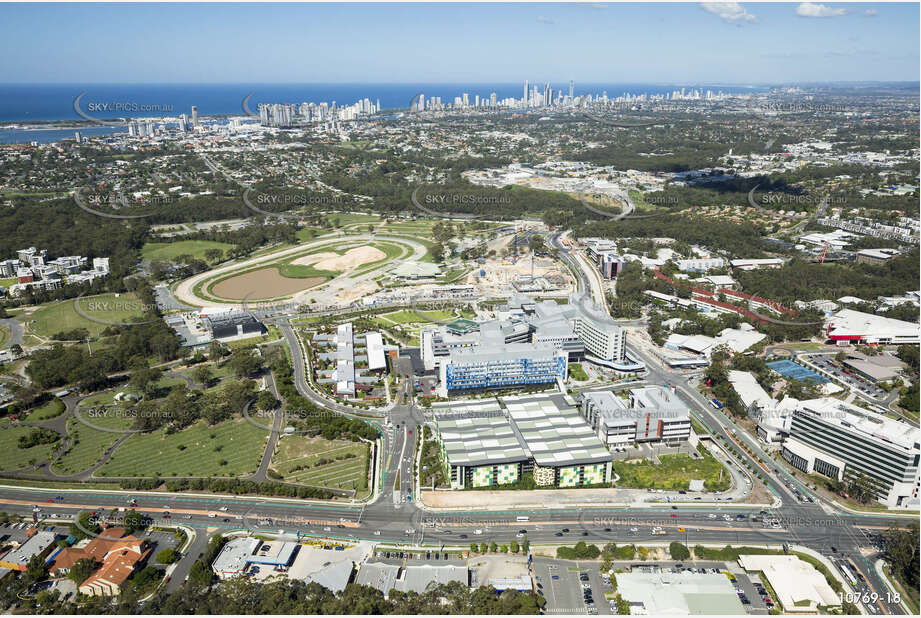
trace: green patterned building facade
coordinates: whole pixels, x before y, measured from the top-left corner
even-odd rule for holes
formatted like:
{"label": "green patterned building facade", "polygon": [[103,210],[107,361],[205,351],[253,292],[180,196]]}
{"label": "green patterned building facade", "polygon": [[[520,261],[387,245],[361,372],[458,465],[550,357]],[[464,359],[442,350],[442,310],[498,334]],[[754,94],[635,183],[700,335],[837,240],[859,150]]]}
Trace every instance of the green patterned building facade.
{"label": "green patterned building facade", "polygon": [[610,462],[563,467],[559,467],[559,487],[572,487],[605,483],[610,477]]}

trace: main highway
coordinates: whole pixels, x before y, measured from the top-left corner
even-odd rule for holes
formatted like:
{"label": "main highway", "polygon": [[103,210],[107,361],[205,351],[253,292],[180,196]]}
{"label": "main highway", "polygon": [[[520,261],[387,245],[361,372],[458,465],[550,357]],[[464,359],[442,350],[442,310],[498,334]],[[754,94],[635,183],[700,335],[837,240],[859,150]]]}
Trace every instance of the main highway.
{"label": "main highway", "polygon": [[[412,378],[403,380],[400,391],[385,417],[359,417],[354,409],[330,402],[311,387],[300,343],[293,328],[281,318],[279,325],[292,353],[296,390],[319,406],[370,421],[382,432],[380,467],[374,477],[376,492],[366,501],[330,502],[265,497],[90,489],[62,489],[0,485],[0,511],[30,515],[37,509],[42,519],[67,518],[87,510],[108,511],[129,505],[156,521],[195,529],[197,542],[178,567],[173,579],[181,578],[195,560],[205,538],[217,533],[236,531],[296,534],[320,539],[367,540],[391,547],[466,548],[469,544],[527,538],[531,544],[591,542],[646,543],[678,541],[689,544],[797,544],[830,558],[851,560],[870,590],[881,595],[873,613],[905,613],[898,604],[886,601],[886,587],[864,555],[870,555],[870,536],[907,520],[892,514],[856,514],[840,511],[820,501],[798,501],[794,488],[803,496],[812,496],[780,467],[763,467],[741,448],[734,464],[762,469],[773,504],[760,506],[720,502],[647,503],[620,507],[566,508],[479,508],[474,505],[460,510],[438,511],[418,505],[413,482],[416,437],[425,416],[412,402]],[[771,461],[754,439],[710,407],[703,396],[687,384],[684,378],[665,369],[636,346],[629,346],[629,355],[646,364],[645,383],[670,385],[712,431],[714,438],[733,443],[741,441],[762,460]],[[590,272],[560,242],[557,233],[549,240],[577,276],[579,289],[591,289]]]}

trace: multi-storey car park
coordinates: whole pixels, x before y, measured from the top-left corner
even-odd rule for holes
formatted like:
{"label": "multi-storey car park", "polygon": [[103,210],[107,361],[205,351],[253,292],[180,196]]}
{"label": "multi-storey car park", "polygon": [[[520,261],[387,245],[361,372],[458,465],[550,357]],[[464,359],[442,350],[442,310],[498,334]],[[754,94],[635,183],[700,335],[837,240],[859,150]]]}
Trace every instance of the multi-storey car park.
{"label": "multi-storey car park", "polygon": [[607,483],[611,477],[611,455],[577,411],[574,401],[562,394],[506,397],[499,402],[455,402],[433,405],[436,432],[448,476],[454,489],[510,484],[517,482],[523,474],[531,473],[537,485],[546,486],[569,487]]}

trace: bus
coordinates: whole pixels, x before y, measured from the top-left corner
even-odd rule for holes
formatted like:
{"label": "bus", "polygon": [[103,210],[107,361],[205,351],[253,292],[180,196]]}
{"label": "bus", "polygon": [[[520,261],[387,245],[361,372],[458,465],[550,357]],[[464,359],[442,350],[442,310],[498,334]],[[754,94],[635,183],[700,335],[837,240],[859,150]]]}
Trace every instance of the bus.
{"label": "bus", "polygon": [[517,522],[528,522],[529,520],[529,516],[517,516],[516,519]]}
{"label": "bus", "polygon": [[853,587],[857,587],[857,581],[856,579],[846,564],[842,563],[838,565],[847,582]]}

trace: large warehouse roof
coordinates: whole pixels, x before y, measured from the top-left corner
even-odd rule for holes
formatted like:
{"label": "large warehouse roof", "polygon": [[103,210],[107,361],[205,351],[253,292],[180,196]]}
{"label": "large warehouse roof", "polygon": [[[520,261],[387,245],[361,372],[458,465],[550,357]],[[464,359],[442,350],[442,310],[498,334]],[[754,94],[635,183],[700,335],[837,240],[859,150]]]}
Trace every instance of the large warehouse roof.
{"label": "large warehouse roof", "polygon": [[828,324],[828,335],[830,339],[853,340],[861,338],[871,342],[882,340],[887,340],[896,343],[917,343],[919,339],[919,324],[861,312],[848,309],[842,309],[831,317]]}

